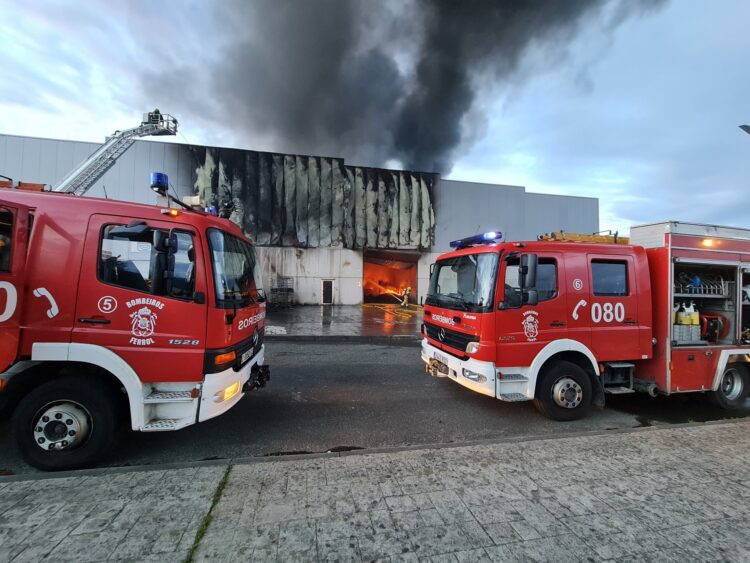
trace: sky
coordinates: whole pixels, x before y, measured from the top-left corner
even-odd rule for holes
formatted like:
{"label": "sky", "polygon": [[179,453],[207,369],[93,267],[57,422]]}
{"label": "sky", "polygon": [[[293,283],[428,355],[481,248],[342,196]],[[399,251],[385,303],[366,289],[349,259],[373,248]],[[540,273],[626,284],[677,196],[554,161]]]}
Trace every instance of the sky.
{"label": "sky", "polygon": [[[611,19],[592,15],[561,41],[532,42],[522,53],[512,73],[478,87],[472,111],[461,123],[471,131],[461,139],[445,178],[525,186],[527,191],[595,197],[600,199],[600,228],[627,232],[629,225],[672,220],[750,227],[745,204],[750,195],[750,137],[737,126],[750,121],[750,32],[750,2],[743,0],[671,0],[612,24]],[[235,37],[243,33],[242,18],[234,18],[232,3],[182,1],[65,2],[0,0],[0,67],[0,133],[101,142],[112,131],[133,126],[143,112],[155,107],[177,116],[182,130],[174,141],[262,150],[345,156],[351,164],[377,165],[359,151],[337,155],[324,142],[287,139],[273,128],[238,126],[239,121],[258,118],[244,115],[214,87],[216,71],[237,48]],[[388,41],[398,68],[409,68],[411,53],[408,42]],[[364,135],[353,124],[346,145],[365,147],[379,137]],[[388,37],[414,34],[417,17],[410,26],[389,22]],[[252,89],[253,75],[242,77]],[[402,163],[392,159],[385,164],[396,166]]]}

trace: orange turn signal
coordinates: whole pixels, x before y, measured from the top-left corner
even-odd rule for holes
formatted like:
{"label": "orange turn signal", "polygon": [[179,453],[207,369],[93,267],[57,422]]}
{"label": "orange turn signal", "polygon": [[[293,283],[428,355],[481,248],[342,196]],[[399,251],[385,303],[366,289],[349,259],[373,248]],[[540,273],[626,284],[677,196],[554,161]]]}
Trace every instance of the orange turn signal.
{"label": "orange turn signal", "polygon": [[214,361],[215,365],[221,365],[229,363],[236,359],[236,353],[233,351],[231,351],[226,353],[220,354],[216,356]]}
{"label": "orange turn signal", "polygon": [[180,211],[177,209],[163,209],[161,212],[162,214],[167,215],[171,217],[176,217],[180,215]]}

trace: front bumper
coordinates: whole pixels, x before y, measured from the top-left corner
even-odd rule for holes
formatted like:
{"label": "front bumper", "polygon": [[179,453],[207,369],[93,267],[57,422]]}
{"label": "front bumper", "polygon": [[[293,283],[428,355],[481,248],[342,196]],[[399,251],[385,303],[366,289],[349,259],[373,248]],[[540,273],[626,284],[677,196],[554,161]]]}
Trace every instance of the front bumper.
{"label": "front bumper", "polygon": [[462,360],[440,350],[428,343],[427,339],[423,339],[421,355],[422,359],[427,365],[428,370],[435,360],[447,366],[448,370],[446,376],[460,384],[478,393],[492,397],[496,396],[495,387],[496,370],[493,363],[475,360],[474,359]]}
{"label": "front bumper", "polygon": [[[202,422],[220,415],[226,412],[239,402],[244,395],[252,388],[263,386],[269,377],[263,377],[263,383],[259,385],[262,374],[269,375],[268,367],[264,363],[264,345],[256,355],[237,371],[233,367],[217,373],[206,374],[202,389],[198,421]],[[231,398],[224,401],[217,401],[215,395],[238,381],[241,391]]]}

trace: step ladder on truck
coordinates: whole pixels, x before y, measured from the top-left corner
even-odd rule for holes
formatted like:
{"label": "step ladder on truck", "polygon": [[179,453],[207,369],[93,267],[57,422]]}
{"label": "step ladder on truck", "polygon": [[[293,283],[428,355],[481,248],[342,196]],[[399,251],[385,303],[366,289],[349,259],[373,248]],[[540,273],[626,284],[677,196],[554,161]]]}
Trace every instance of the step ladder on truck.
{"label": "step ladder on truck", "polygon": [[440,256],[434,265],[425,302],[421,357],[429,374],[449,378],[474,391],[506,401],[533,400],[542,413],[558,421],[581,418],[592,404],[603,405],[606,394],[645,392],[653,396],[701,392],[724,409],[743,407],[748,396],[750,351],[750,230],[673,221],[630,228],[630,240],[615,236],[556,233],[539,237],[537,241],[505,242],[499,230],[451,242],[452,251]]}
{"label": "step ladder on truck", "polygon": [[[233,222],[187,206],[168,195],[168,177],[152,173],[151,189],[180,207],[144,205],[82,196],[110,157],[95,153],[87,166],[79,167],[87,181],[72,180],[61,193],[0,188],[0,416],[11,417],[13,434],[24,460],[40,469],[53,470],[91,466],[115,448],[122,428],[145,432],[177,430],[215,417],[235,406],[246,393],[265,385],[271,374],[265,362],[264,333],[265,303],[254,245]],[[148,114],[141,132],[164,126],[165,116]]]}

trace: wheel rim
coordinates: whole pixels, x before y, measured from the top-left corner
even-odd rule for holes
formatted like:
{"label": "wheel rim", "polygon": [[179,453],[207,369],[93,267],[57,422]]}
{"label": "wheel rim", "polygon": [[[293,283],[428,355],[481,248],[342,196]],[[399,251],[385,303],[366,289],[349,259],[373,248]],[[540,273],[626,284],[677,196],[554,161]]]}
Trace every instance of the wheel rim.
{"label": "wheel rim", "polygon": [[743,391],[744,387],[744,381],[741,373],[736,368],[729,368],[724,372],[720,385],[721,392],[727,400],[733,401],[739,398]]}
{"label": "wheel rim", "polygon": [[39,410],[33,420],[33,436],[37,447],[45,451],[56,452],[71,450],[76,448],[83,444],[90,436],[92,425],[90,413],[81,405],[73,401],[66,400],[49,403]]}
{"label": "wheel rim", "polygon": [[562,377],[555,382],[552,388],[552,394],[555,404],[563,408],[569,409],[573,409],[579,406],[583,399],[583,389],[575,380],[569,377]]}

